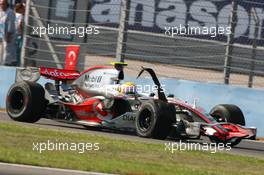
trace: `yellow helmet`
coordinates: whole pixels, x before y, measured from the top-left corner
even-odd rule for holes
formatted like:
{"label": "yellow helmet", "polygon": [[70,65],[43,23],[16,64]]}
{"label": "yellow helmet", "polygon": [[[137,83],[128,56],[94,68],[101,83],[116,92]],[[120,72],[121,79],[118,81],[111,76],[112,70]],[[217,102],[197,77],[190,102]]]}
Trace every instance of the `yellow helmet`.
{"label": "yellow helmet", "polygon": [[131,82],[127,82],[123,84],[119,87],[119,92],[125,94],[135,94],[136,92],[136,87],[135,83]]}

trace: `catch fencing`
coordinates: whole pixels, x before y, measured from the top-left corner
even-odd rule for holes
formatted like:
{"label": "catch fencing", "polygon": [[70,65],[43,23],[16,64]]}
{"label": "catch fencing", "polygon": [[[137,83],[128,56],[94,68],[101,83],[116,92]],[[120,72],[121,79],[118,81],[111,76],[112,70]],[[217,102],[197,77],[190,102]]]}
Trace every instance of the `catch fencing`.
{"label": "catch fencing", "polygon": [[[79,69],[98,64],[107,64],[112,61],[119,60],[128,62],[127,73],[135,75],[142,65],[153,67],[160,76],[206,82],[213,82],[260,88],[264,88],[264,74],[263,21],[264,17],[263,12],[264,2],[259,0],[231,0],[216,0],[212,1],[202,0],[107,0],[89,0],[85,1],[79,0],[28,0],[24,37],[24,47],[22,57],[24,65],[63,67],[65,52],[64,45],[75,44],[81,45]],[[62,34],[44,35],[34,34],[34,27],[49,27],[47,26],[75,28],[88,27],[98,27],[100,33],[78,34],[68,35]],[[193,27],[198,33],[185,33]],[[203,30],[207,28],[208,32]]]}

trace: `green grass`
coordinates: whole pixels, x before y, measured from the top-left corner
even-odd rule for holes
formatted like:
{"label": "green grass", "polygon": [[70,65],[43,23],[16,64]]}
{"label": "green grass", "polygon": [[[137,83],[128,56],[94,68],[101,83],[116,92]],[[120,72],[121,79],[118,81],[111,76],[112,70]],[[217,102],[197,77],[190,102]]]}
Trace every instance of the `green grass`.
{"label": "green grass", "polygon": [[[124,174],[174,174],[230,174],[234,175],[251,174],[263,174],[264,170],[264,160],[240,156],[237,156],[221,153],[212,154],[208,152],[192,151],[177,151],[173,153],[167,152],[163,144],[155,143],[149,143],[137,141],[131,141],[122,139],[98,136],[89,133],[85,134],[74,132],[68,132],[49,129],[44,129],[5,122],[0,123],[0,162],[4,162],[24,164],[80,170]],[[82,154],[75,151],[45,151],[41,153],[33,150],[33,142],[47,142],[48,140],[55,142],[64,142],[71,143],[90,142],[92,143],[99,142],[100,151],[88,151]]]}

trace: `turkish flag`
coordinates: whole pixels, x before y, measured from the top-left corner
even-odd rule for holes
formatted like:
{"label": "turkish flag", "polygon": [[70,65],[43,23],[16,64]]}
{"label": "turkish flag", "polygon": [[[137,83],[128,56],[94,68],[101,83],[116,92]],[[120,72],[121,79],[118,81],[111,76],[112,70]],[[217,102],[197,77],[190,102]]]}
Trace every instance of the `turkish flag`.
{"label": "turkish flag", "polygon": [[76,70],[76,66],[78,62],[78,56],[80,48],[80,46],[78,45],[70,45],[66,47],[66,52],[65,67],[66,70]]}

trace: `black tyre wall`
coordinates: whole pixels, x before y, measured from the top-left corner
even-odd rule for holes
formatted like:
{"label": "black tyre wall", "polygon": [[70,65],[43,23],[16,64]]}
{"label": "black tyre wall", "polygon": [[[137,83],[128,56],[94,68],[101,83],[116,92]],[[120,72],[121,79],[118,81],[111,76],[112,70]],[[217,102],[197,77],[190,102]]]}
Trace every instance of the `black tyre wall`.
{"label": "black tyre wall", "polygon": [[[145,137],[159,139],[165,139],[169,134],[171,130],[173,121],[175,116],[175,106],[164,102],[160,100],[150,100],[142,104],[141,108],[136,117],[136,130],[138,135],[142,137]],[[140,121],[144,115],[149,115],[151,119],[151,123],[149,128],[145,129],[141,126]]]}
{"label": "black tyre wall", "polygon": [[210,112],[211,116],[215,117],[213,118],[218,118],[220,117],[224,119],[226,121],[231,123],[238,124],[244,126],[245,126],[245,119],[243,114],[240,108],[235,105],[229,104],[221,104],[212,108]]}
{"label": "black tyre wall", "polygon": [[36,83],[23,81],[24,82],[19,82],[12,85],[9,90],[7,95],[6,102],[6,108],[7,112],[11,119],[22,122],[28,122],[32,123],[38,121],[45,110],[46,104],[45,96],[45,92],[42,86]]}

